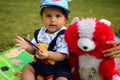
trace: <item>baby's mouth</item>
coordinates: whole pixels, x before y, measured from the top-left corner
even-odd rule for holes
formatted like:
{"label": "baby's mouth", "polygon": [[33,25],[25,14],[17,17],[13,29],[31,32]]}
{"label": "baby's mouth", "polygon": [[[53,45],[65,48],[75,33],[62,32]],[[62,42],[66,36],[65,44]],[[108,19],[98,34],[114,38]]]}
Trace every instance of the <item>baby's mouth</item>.
{"label": "baby's mouth", "polygon": [[56,27],[57,25],[50,24],[49,26],[52,27]]}

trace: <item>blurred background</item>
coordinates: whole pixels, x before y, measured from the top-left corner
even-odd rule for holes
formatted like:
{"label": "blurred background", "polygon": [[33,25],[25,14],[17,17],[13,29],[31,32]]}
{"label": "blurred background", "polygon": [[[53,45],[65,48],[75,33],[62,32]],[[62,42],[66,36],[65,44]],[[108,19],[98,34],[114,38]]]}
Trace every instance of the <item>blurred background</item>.
{"label": "blurred background", "polygon": [[[20,36],[24,37],[28,34],[30,34],[32,40],[34,31],[35,30],[41,27],[42,25],[40,18],[39,12],[40,10],[39,6],[41,5],[40,0],[0,0],[0,52],[6,51],[7,50],[13,47],[15,47],[15,39],[16,35],[20,35]],[[113,28],[116,35],[119,35],[120,33],[120,0],[71,0],[73,1],[69,2],[69,7],[71,11],[70,16],[69,14],[69,19],[66,25],[66,26],[70,23],[73,18],[77,16],[81,18],[84,17],[95,17],[99,19],[104,18],[110,20],[112,23]]]}

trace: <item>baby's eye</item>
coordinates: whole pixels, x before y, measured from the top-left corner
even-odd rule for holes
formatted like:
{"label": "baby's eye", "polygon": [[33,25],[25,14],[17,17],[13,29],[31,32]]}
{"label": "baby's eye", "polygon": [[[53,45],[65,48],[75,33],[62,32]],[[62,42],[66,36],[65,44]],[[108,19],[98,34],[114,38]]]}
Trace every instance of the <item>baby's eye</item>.
{"label": "baby's eye", "polygon": [[95,37],[94,39],[93,37],[93,41],[96,41]]}
{"label": "baby's eye", "polygon": [[46,17],[51,17],[51,15],[46,15]]}
{"label": "baby's eye", "polygon": [[57,18],[62,17],[60,15],[56,15]]}
{"label": "baby's eye", "polygon": [[77,36],[78,40],[80,37],[81,36]]}

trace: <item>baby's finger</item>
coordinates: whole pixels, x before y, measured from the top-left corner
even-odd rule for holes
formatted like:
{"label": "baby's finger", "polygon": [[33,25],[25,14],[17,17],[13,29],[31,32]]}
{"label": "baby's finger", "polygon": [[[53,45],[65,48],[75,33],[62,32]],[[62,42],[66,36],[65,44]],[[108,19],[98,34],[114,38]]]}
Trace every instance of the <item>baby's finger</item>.
{"label": "baby's finger", "polygon": [[103,55],[106,57],[118,57],[120,55],[120,51],[113,51],[113,52],[106,54]]}
{"label": "baby's finger", "polygon": [[118,51],[112,56],[115,58],[116,58],[120,57],[120,51]]}
{"label": "baby's finger", "polygon": [[18,43],[14,44],[17,46],[20,46],[20,44]]}
{"label": "baby's finger", "polygon": [[120,44],[120,41],[116,40],[114,41],[107,41],[107,44],[112,44],[116,45]]}
{"label": "baby's finger", "polygon": [[115,54],[114,53],[110,53],[108,54],[104,54],[104,57],[111,57]]}
{"label": "baby's finger", "polygon": [[14,75],[18,77],[22,78],[22,74],[23,76],[22,72],[15,72]]}
{"label": "baby's finger", "polygon": [[26,39],[30,40],[30,34],[27,34]]}
{"label": "baby's finger", "polygon": [[104,54],[110,53],[114,51],[114,48],[110,48],[112,49],[107,49],[101,52]]}
{"label": "baby's finger", "polygon": [[23,41],[24,39],[22,37],[18,36],[16,36],[16,39],[21,40]]}
{"label": "baby's finger", "polygon": [[22,42],[20,41],[22,40],[16,39],[14,40],[18,43]]}
{"label": "baby's finger", "polygon": [[19,47],[18,50],[19,51],[23,50],[23,48],[21,47]]}
{"label": "baby's finger", "polygon": [[116,58],[120,57],[120,54],[116,55],[112,56],[115,58]]}
{"label": "baby's finger", "polygon": [[113,52],[118,51],[120,50],[120,46],[117,46],[109,49],[107,49],[101,52],[104,54]]}

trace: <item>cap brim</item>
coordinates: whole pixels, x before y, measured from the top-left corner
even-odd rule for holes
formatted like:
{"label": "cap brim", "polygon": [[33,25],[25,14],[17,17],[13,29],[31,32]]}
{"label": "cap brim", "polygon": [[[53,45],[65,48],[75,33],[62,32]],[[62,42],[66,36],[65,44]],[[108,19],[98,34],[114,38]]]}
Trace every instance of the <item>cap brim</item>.
{"label": "cap brim", "polygon": [[67,12],[68,15],[70,12],[69,10],[61,6],[52,4],[47,4],[45,5],[41,5],[40,7],[41,9],[45,7],[54,6],[62,8]]}

